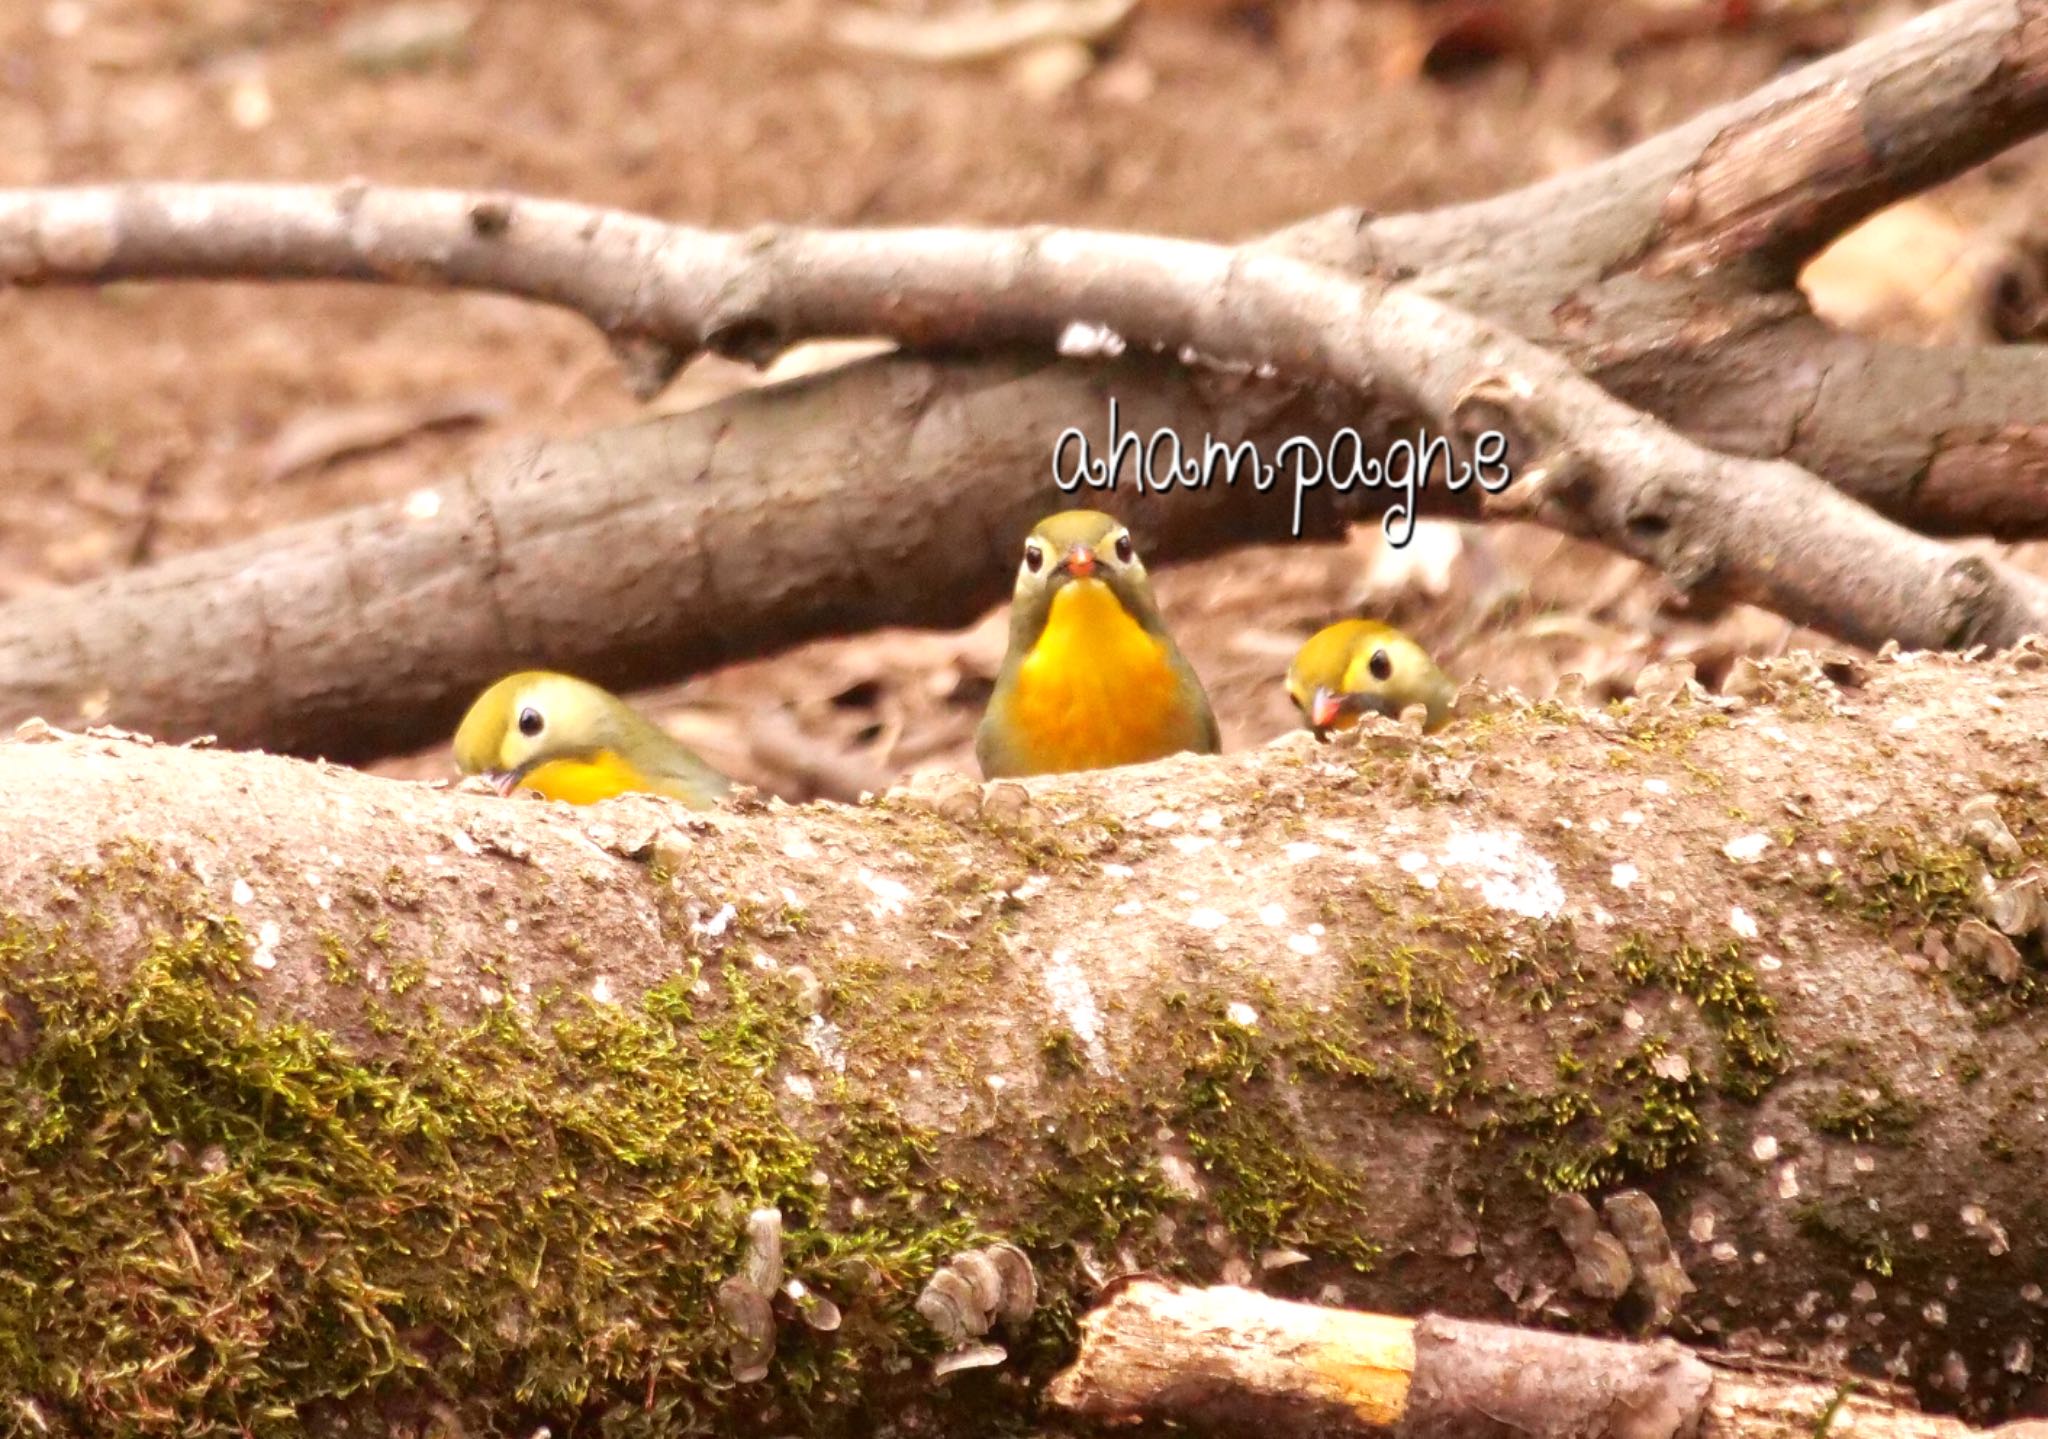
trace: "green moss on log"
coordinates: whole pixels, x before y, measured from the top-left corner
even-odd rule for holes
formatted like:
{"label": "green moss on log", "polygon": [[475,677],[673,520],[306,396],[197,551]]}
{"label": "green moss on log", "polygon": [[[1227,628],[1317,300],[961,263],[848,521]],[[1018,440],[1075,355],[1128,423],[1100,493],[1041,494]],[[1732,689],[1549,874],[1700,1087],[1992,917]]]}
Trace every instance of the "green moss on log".
{"label": "green moss on log", "polygon": [[[363,1059],[316,1030],[259,1015],[247,942],[233,923],[196,919],[146,940],[146,952],[119,983],[106,981],[65,929],[44,930],[0,920],[0,989],[7,997],[0,1112],[0,1391],[32,1400],[50,1423],[98,1432],[296,1434],[306,1407],[372,1393],[493,1397],[483,1433],[522,1413],[595,1417],[616,1432],[672,1432],[706,1425],[728,1387],[710,1295],[738,1263],[742,1216],[754,1205],[778,1205],[790,1220],[789,1269],[831,1293],[865,1280],[858,1347],[783,1324],[774,1393],[785,1414],[851,1406],[881,1353],[917,1354],[930,1343],[909,1305],[932,1267],[977,1235],[971,1217],[917,1183],[929,1147],[892,1113],[870,1111],[824,1148],[792,1130],[761,1080],[796,1037],[793,1007],[729,973],[705,997],[674,980],[631,1007],[576,1003],[548,1022],[501,1002],[460,1028],[426,1013],[388,1019],[389,1055]],[[819,1176],[838,1171],[867,1194],[858,1220],[828,1211]]]}

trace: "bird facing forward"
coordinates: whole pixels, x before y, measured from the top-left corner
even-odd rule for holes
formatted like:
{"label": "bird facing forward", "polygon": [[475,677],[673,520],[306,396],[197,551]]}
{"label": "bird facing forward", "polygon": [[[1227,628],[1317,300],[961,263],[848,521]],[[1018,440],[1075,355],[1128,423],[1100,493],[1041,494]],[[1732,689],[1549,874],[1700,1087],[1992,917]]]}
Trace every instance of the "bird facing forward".
{"label": "bird facing forward", "polygon": [[976,754],[986,778],[1087,770],[1142,763],[1179,752],[1217,753],[1220,732],[1203,685],[1166,630],[1128,529],[1111,515],[1076,509],[1041,520],[1025,541],[1012,599],[1008,648],[976,739]]}

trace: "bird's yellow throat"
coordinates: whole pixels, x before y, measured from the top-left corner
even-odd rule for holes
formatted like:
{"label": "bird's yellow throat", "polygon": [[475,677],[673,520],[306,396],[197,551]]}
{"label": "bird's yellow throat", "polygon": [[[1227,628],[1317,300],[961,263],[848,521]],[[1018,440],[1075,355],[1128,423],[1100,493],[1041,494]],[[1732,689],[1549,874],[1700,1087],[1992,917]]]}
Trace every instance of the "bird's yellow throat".
{"label": "bird's yellow throat", "polygon": [[523,778],[522,787],[534,789],[551,799],[577,804],[588,804],[624,793],[654,788],[648,777],[613,750],[601,750],[591,759],[557,759],[537,766]]}
{"label": "bird's yellow throat", "polygon": [[1053,597],[1045,627],[1018,667],[1011,719],[1041,763],[1049,767],[1076,769],[1139,763],[1160,754],[1177,719],[1176,680],[1165,645],[1130,616],[1108,585],[1092,578],[1067,582]]}

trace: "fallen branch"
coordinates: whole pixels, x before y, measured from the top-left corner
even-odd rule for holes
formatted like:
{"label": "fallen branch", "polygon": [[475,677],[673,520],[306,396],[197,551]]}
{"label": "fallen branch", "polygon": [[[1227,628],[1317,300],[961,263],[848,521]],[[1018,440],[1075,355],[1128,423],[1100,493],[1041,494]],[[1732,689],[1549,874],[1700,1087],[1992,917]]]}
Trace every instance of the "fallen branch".
{"label": "fallen branch", "polygon": [[[1069,424],[1093,433],[1116,394],[1133,426],[1275,448],[1294,434],[1321,441],[1350,423],[1376,447],[1415,419],[1385,389],[1338,405],[1328,393],[1138,361],[1111,367],[890,356],[809,383],[632,430],[532,451],[441,489],[440,522],[396,504],[0,608],[0,721],[37,713],[358,758],[435,740],[506,661],[557,663],[625,688],[869,622],[953,623],[1002,594],[1007,540],[1047,504],[1047,446]],[[1899,521],[1939,534],[2037,535],[2048,525],[2048,372],[2037,348],[1907,352],[1828,331],[1782,285],[1788,267],[1836,228],[2038,126],[2044,89],[2037,4],[1960,0],[1602,162],[1508,196],[1415,216],[1332,212],[1266,240],[1262,248],[1382,280],[1403,280],[1549,347],[1613,392],[1717,451],[1794,460]],[[682,351],[630,331],[655,222],[606,220],[522,290],[576,305],[615,334],[649,386],[670,374]],[[0,247],[0,273],[93,279],[107,260],[109,191],[79,203],[28,190],[12,196],[13,238]],[[1938,552],[1920,549],[1906,570],[1929,609],[1895,593],[1922,642],[1964,644],[2032,626],[2027,610],[1971,601],[1973,566],[1926,584]],[[1131,509],[1156,560],[1282,533],[1273,506],[1238,492],[1183,520],[1192,497]],[[388,254],[367,234],[357,255],[329,199],[314,191],[306,221],[333,253],[295,260],[296,271],[480,282],[488,271],[447,270],[433,227]],[[1659,528],[1665,505],[1632,516],[1629,493],[1566,495],[1552,490],[1551,518],[1593,534]],[[976,522],[984,546],[970,554],[891,540],[903,517],[939,504]],[[509,218],[508,202],[488,195],[449,219],[465,266],[508,253],[481,234]],[[1631,553],[1661,554],[1680,576],[1710,581],[1719,556],[1686,548],[1691,513],[1656,537],[1637,533]],[[183,264],[190,273],[276,272],[262,235],[246,232]],[[667,590],[634,561],[643,551],[719,555],[728,585],[694,562]],[[1383,494],[1312,495],[1311,532],[1375,512]],[[1702,484],[1693,450],[1670,510],[1713,509],[1719,477]],[[782,523],[739,498],[749,483],[785,505]],[[1643,257],[1683,253],[1685,273],[1646,274]],[[1750,560],[1771,555],[1753,532],[1776,521],[1739,520]],[[836,537],[800,533],[827,513],[855,521]],[[743,349],[763,340],[739,325],[723,338]],[[1835,629],[1881,633],[1882,616]],[[1759,165],[1744,181],[1731,156]]]}
{"label": "fallen branch", "polygon": [[1116,31],[1135,9],[1136,0],[1006,0],[1002,5],[939,16],[907,15],[861,7],[847,9],[833,17],[830,28],[834,39],[851,48],[903,59],[942,64],[989,60],[1029,46],[1063,42],[1100,42]]}
{"label": "fallen branch", "polygon": [[[642,796],[584,809],[406,784],[278,758],[80,736],[0,745],[0,1320],[0,1392],[36,1403],[57,1432],[257,1423],[269,1405],[334,1423],[446,1402],[471,1433],[548,1422],[560,1434],[618,1404],[784,1434],[848,1416],[947,1433],[1025,1411],[1050,1368],[1071,1358],[1048,1324],[990,1325],[975,1264],[918,1305],[948,1256],[1003,1240],[1026,1250],[1042,1308],[1058,1313],[1131,1268],[1364,1307],[1615,1332],[1665,1318],[1677,1338],[1899,1377],[1976,1415],[2008,1412],[2045,1348],[2048,1126],[2036,1101],[2048,919],[2034,867],[2048,851],[2036,741],[2048,717],[2034,645],[1996,663],[1900,662],[1844,693],[1805,656],[1741,676],[1742,704],[1689,696],[1588,713],[1513,704],[1426,739],[1377,723],[1354,748],[1310,742],[1022,785],[945,780],[862,807],[746,805],[699,814]],[[782,1279],[733,1296],[763,1380],[734,1387],[713,1301],[742,1266],[747,1215],[767,1205],[784,1214]],[[1000,1372],[935,1382],[930,1362],[962,1347]],[[1560,1227],[1557,1191],[1586,1191],[1594,1210]]]}
{"label": "fallen branch", "polygon": [[[1965,1439],[1988,1432],[1868,1394],[1869,1386],[1845,1378],[1801,1380],[1724,1368],[1673,1343],[1629,1344],[1431,1316],[1418,1320],[1284,1301],[1235,1287],[1192,1289],[1141,1279],[1119,1285],[1083,1318],[1080,1354],[1047,1388],[1051,1404],[1086,1418],[1114,1423],[1151,1419],[1221,1430],[1287,1436],[1514,1434],[1599,1439],[1806,1439],[1838,1433],[1873,1439]],[[2043,1439],[2048,1423],[2017,1422],[1992,1431],[2006,1439]]]}
{"label": "fallen branch", "polygon": [[[812,638],[890,625],[965,626],[1009,592],[1017,540],[1047,509],[1046,449],[1079,385],[1097,414],[1128,389],[1125,419],[1148,433],[1161,424],[1273,449],[1300,430],[1335,425],[1333,397],[1312,391],[1278,398],[1226,381],[1175,388],[1176,406],[1156,409],[1143,398],[1168,362],[1129,359],[1071,376],[1054,360],[998,358],[943,369],[893,360],[740,398],[736,403],[581,440],[527,445],[414,496],[167,562],[142,573],[24,597],[0,610],[0,723],[40,714],[60,723],[146,718],[159,733],[356,760],[445,740],[480,689],[512,668],[535,664],[600,676],[621,688],[649,685]],[[1141,523],[1153,553],[1192,556],[1288,535],[1288,508],[1215,493],[1116,505]],[[1332,539],[1372,496],[1312,494],[1306,533]],[[898,477],[867,457],[917,455],[912,474]]]}
{"label": "fallen branch", "polygon": [[[1872,647],[1890,638],[1913,648],[2001,647],[2048,627],[2048,585],[1994,561],[1964,557],[1887,522],[1795,467],[1712,455],[1606,394],[1558,357],[1408,287],[1362,282],[1277,254],[1181,241],[1069,230],[841,232],[772,229],[730,237],[557,202],[350,186],[143,185],[0,196],[0,254],[20,257],[0,274],[21,283],[177,276],[422,280],[505,291],[576,308],[609,333],[656,345],[676,360],[706,348],[763,362],[802,339],[882,334],[917,347],[1054,346],[1076,322],[1105,328],[1134,346],[1180,352],[1352,391],[1392,390],[1486,461],[1481,435],[1502,439],[1500,474],[1524,473],[1498,499],[1515,513],[1603,543],[1660,568],[1681,593],[1760,604],[1796,621]],[[1297,462],[1289,492],[1265,498],[1297,523],[1309,481]],[[690,622],[723,631],[722,616],[696,608]],[[1266,458],[1262,488],[1285,474],[1285,463]]]}

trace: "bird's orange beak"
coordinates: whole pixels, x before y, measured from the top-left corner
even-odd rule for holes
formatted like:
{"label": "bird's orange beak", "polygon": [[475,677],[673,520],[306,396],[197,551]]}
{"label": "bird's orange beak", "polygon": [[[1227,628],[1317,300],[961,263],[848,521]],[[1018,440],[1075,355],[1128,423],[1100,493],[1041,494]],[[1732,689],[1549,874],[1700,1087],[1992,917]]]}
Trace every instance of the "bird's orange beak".
{"label": "bird's orange beak", "polygon": [[1073,579],[1087,579],[1092,577],[1097,566],[1097,559],[1093,551],[1084,546],[1076,545],[1069,550],[1061,566]]}
{"label": "bird's orange beak", "polygon": [[1319,731],[1331,728],[1341,715],[1343,708],[1342,696],[1334,693],[1326,687],[1318,687],[1312,696],[1308,715],[1311,727]]}

